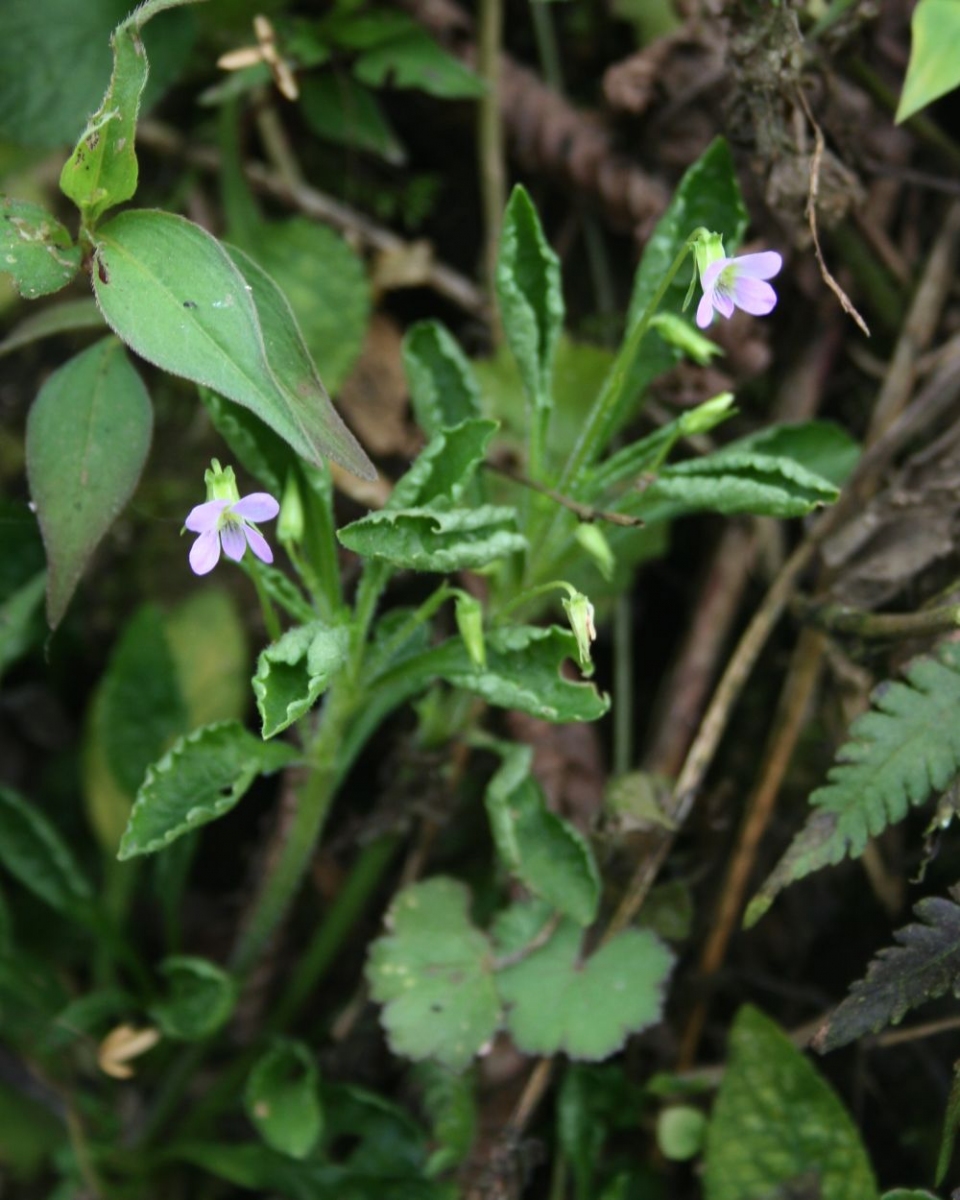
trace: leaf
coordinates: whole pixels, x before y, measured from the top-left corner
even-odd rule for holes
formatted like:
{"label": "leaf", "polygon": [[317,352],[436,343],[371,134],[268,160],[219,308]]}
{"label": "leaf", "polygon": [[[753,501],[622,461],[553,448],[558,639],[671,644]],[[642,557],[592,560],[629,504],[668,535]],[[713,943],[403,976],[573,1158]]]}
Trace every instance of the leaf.
{"label": "leaf", "polygon": [[472,509],[445,510],[426,507],[401,510],[386,509],[375,512],[340,529],[336,535],[344,546],[366,558],[379,559],[399,568],[444,573],[480,568],[527,547],[526,538],[518,531],[516,511],[512,508],[482,505]]}
{"label": "leaf", "polygon": [[420,1064],[415,1071],[415,1078],[422,1091],[422,1105],[431,1127],[432,1141],[435,1146],[424,1168],[424,1175],[434,1178],[456,1167],[467,1159],[473,1146],[477,1127],[477,1105],[475,1093],[475,1082],[470,1073],[457,1073],[439,1064],[427,1061]]}
{"label": "leaf", "polygon": [[0,358],[44,338],[65,333],[80,332],[94,329],[104,332],[103,319],[94,300],[88,298],[79,300],[66,300],[48,305],[26,317],[15,326],[0,343]]}
{"label": "leaf", "polygon": [[552,377],[555,354],[564,319],[559,260],[545,239],[536,210],[526,190],[518,184],[513,190],[504,215],[496,273],[496,283],[504,332],[517,362],[528,397],[542,424],[552,405]]}
{"label": "leaf", "polygon": [[80,268],[81,250],[73,241],[67,229],[40,205],[7,197],[0,197],[0,272],[10,274],[21,296],[31,299],[59,291],[73,279]]}
{"label": "leaf", "polygon": [[[114,28],[131,12],[131,0],[42,0],[4,0],[0,7],[0,137],[22,146],[53,150],[77,140],[86,123],[86,116],[99,106],[111,65],[109,39]],[[143,100],[144,108],[155,101],[187,64],[195,33],[195,22],[190,11],[172,11],[143,31],[152,70]]]}
{"label": "leaf", "polygon": [[488,446],[497,429],[497,422],[481,419],[468,419],[457,425],[438,431],[394,488],[386,507],[390,511],[461,502],[471,483],[477,468],[484,460]]}
{"label": "leaf", "polygon": [[[952,1081],[945,1111],[943,1127],[935,1174],[935,1182],[937,1186],[941,1185],[949,1167],[953,1155],[958,1126],[960,1122],[960,1066],[954,1064]],[[905,1195],[900,1200],[913,1200],[910,1196]]]}
{"label": "leaf", "polygon": [[93,226],[104,212],[134,195],[137,187],[138,165],[135,150],[135,136],[141,96],[146,83],[149,68],[144,45],[135,21],[119,25],[110,38],[114,59],[110,83],[99,108],[91,117],[72,154],[63,167],[60,178],[61,191],[80,208],[84,224]]}
{"label": "leaf", "polygon": [[152,410],[146,389],[117,340],[106,337],[69,361],[46,380],[29,413],[26,438],[27,471],[32,498],[37,510],[48,560],[47,614],[51,627],[59,625],[80,578],[98,544],[134,492],[149,449],[152,432]]}
{"label": "leaf", "polygon": [[0,1127],[3,1131],[2,1151],[5,1176],[9,1179],[12,1187],[35,1181],[44,1168],[52,1166],[54,1156],[68,1151],[68,1135],[65,1123],[40,1100],[26,1093],[22,1086],[4,1081],[0,1083]]}
{"label": "leaf", "polygon": [[851,724],[849,741],[839,750],[826,784],[813,792],[808,800],[813,809],[805,825],[748,908],[745,923],[752,924],[764,914],[782,888],[823,867],[862,855],[869,837],[878,835],[890,824],[903,819],[911,807],[925,803],[931,795],[946,788],[960,770],[960,729],[955,718],[960,697],[960,646],[948,643],[938,648],[937,658],[919,657],[907,668],[905,682],[885,681],[872,692],[870,709]]}
{"label": "leaf", "polygon": [[608,941],[587,960],[581,958],[582,931],[573,921],[564,921],[546,944],[518,963],[497,972],[496,987],[505,1006],[507,1027],[519,1049],[528,1054],[550,1055],[561,1051],[576,1060],[600,1061],[621,1049],[627,1037],[660,1021],[664,988],[674,957],[650,932],[628,929]]}
{"label": "leaf", "polygon": [[185,1041],[200,1041],[211,1036],[223,1027],[232,1015],[238,996],[237,982],[228,973],[206,959],[192,956],[170,956],[163,960],[158,970],[167,982],[167,995],[151,1006],[150,1011],[166,1037]]}
{"label": "leaf", "polygon": [[443,99],[474,98],[484,95],[485,85],[475,73],[439,46],[427,32],[418,26],[409,18],[405,18],[405,27],[390,38],[382,40],[362,52],[354,62],[353,72],[357,79],[371,87],[414,88]]}
{"label": "leaf", "polygon": [[248,1077],[244,1094],[244,1103],[247,1114],[265,1142],[276,1151],[296,1159],[305,1158],[317,1142],[323,1128],[323,1114],[318,1093],[319,1077],[314,1057],[308,1046],[301,1041],[286,1038],[278,1040],[254,1065]]}
{"label": "leaf", "polygon": [[0,786],[0,864],[27,889],[61,914],[83,920],[88,916],[93,895],[90,884],[78,866],[70,849],[57,830],[42,812],[10,788]]}
{"label": "leaf", "polygon": [[[329,227],[305,218],[293,218],[285,221],[264,222],[255,227],[250,253],[287,299],[312,360],[317,364],[328,389],[335,392],[354,365],[361,351],[370,315],[371,291],[362,259],[342,237]],[[246,275],[246,263],[239,261],[235,264]]]}
{"label": "leaf", "polygon": [[[372,466],[331,406],[283,296],[260,268],[238,250],[227,251],[215,238],[184,218],[166,212],[139,210],[123,213],[98,229],[93,284],[102,313],[115,332],[141,356],[158,366],[209,387],[253,411],[304,457],[318,464],[326,454],[366,479],[375,477]],[[234,260],[243,262],[242,274]]]}
{"label": "leaf", "polygon": [[8,668],[43,638],[44,626],[40,613],[46,591],[46,571],[41,571],[0,603],[0,679]]}
{"label": "leaf", "polygon": [[730,1036],[728,1062],[708,1127],[704,1177],[705,1200],[769,1200],[795,1181],[808,1178],[822,1200],[876,1200],[877,1190],[870,1165],[853,1120],[829,1085],[774,1023],[756,1009],[746,1005],[737,1015]]}
{"label": "leaf", "polygon": [[657,1127],[657,1146],[666,1159],[678,1162],[687,1161],[695,1157],[701,1152],[707,1121],[705,1114],[699,1109],[688,1105],[673,1105],[662,1110],[658,1116]]}
{"label": "leaf", "polygon": [[446,428],[450,428],[480,415],[480,391],[473,369],[457,343],[444,326],[434,321],[422,321],[412,325],[404,336],[402,348],[404,368],[410,391],[412,405],[418,424],[431,439]]}
{"label": "leaf", "polygon": [[415,1060],[434,1058],[454,1070],[463,1069],[494,1033],[500,1022],[500,1008],[493,982],[488,939],[471,924],[468,913],[469,894],[463,885],[451,879],[438,877],[405,888],[397,896],[386,917],[387,933],[372,944],[366,972],[374,1000],[385,1006],[381,1018],[393,1052]]}
{"label": "leaf", "polygon": [[819,1051],[829,1051],[891,1024],[898,1024],[908,1010],[950,992],[960,997],[960,904],[940,897],[927,897],[917,903],[913,911],[922,923],[908,925],[894,933],[895,945],[882,949],[870,964],[866,977],[853,985],[847,998],[836,1008],[817,1033],[814,1044]]}
{"label": "leaf", "polygon": [[831,421],[813,420],[805,422],[775,424],[734,442],[726,450],[757,452],[765,456],[788,458],[839,487],[847,480],[860,458],[861,450],[856,441],[842,428]]}
{"label": "leaf", "polygon": [[187,832],[216,819],[234,807],[258,775],[273,773],[296,759],[297,751],[285,743],[266,743],[250,734],[238,722],[221,722],[198,730],[180,739],[162,759],[150,768],[139,792],[118,852],[120,860],[162,849]]}
{"label": "leaf", "polygon": [[908,119],[927,105],[960,85],[960,66],[954,49],[960,40],[960,12],[954,0],[918,0],[911,21],[912,44],[906,77],[894,121],[899,124]]}
{"label": "leaf", "polygon": [[247,710],[249,699],[249,653],[244,625],[232,594],[220,587],[206,587],[192,593],[164,618],[163,628],[175,665],[176,676],[187,714],[187,728],[191,729],[224,720],[241,719]]}
{"label": "leaf", "polygon": [[406,153],[373,93],[348,75],[340,73],[325,72],[308,76],[300,82],[300,106],[306,123],[318,137],[338,145],[344,145],[355,151],[364,151],[376,154],[392,165],[401,166],[406,162]]}
{"label": "leaf", "polygon": [[273,737],[309,711],[347,661],[350,647],[350,630],[345,626],[330,627],[316,621],[308,625],[294,627],[283,634],[281,638],[261,652],[252,685],[262,723],[262,735],[265,739]]}
{"label": "leaf", "polygon": [[491,780],[486,790],[486,807],[498,853],[509,870],[532,892],[581,925],[589,925],[596,917],[600,896],[600,876],[588,843],[574,827],[547,809],[539,784],[529,775],[533,755],[530,747],[503,743],[497,747],[504,754],[503,764]]}

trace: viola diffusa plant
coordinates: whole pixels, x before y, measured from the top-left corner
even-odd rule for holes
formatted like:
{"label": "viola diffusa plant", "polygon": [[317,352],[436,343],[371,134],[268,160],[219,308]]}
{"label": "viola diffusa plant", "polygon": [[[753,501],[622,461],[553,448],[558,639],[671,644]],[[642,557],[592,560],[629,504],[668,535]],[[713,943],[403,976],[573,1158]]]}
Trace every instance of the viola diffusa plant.
{"label": "viola diffusa plant", "polygon": [[[29,484],[47,555],[47,615],[56,629],[93,552],[133,491],[149,449],[152,405],[133,355],[193,384],[233,459],[263,488],[241,497],[232,467],[215,460],[205,476],[206,499],[173,519],[196,537],[187,553],[197,604],[209,603],[208,573],[242,568],[253,578],[268,636],[250,680],[259,729],[247,729],[243,693],[212,699],[197,682],[198,658],[181,652],[185,615],[144,607],[121,636],[90,716],[86,773],[93,843],[77,849],[27,795],[0,788],[0,865],[95,953],[93,965],[69,962],[70,990],[59,971],[31,959],[15,914],[0,927],[2,986],[17,997],[3,1034],[81,1104],[52,1143],[65,1180],[92,1176],[107,1193],[152,1194],[150,1176],[206,1174],[264,1194],[385,1196],[380,1179],[404,1179],[423,1196],[455,1194],[446,1174],[470,1152],[469,1134],[435,1161],[426,1130],[390,1102],[346,1081],[322,1079],[316,1063],[327,1035],[306,1018],[335,962],[373,997],[391,1052],[445,1082],[447,1104],[473,1111],[471,1064],[503,1035],[525,1054],[599,1063],[661,1018],[674,954],[650,929],[628,928],[601,940],[610,905],[591,839],[547,805],[527,746],[501,740],[489,710],[508,709],[557,724],[600,720],[611,706],[603,688],[586,678],[605,610],[639,563],[663,550],[673,520],[692,511],[802,516],[838,495],[830,464],[851,447],[829,426],[772,429],[701,456],[672,461],[683,438],[712,431],[733,413],[733,396],[721,394],[639,440],[628,437],[651,379],[681,358],[702,358],[707,342],[683,315],[687,266],[702,291],[695,322],[774,309],[778,253],[726,257],[747,223],[726,145],[718,140],[688,172],[643,254],[623,340],[596,395],[580,399],[576,422],[558,420],[557,363],[565,321],[560,268],[525,189],[515,189],[505,214],[497,275],[499,314],[525,402],[523,464],[507,478],[484,469],[501,435],[498,406],[480,385],[481,373],[438,322],[415,324],[403,343],[408,385],[426,444],[380,508],[338,527],[328,458],[363,479],[376,476],[369,458],[334,410],[284,294],[255,258],[174,213],[135,209],[107,215],[136,191],[135,127],[147,65],[140,28],[170,0],[153,0],[117,27],[110,89],[63,170],[60,186],[78,210],[77,238],[33,202],[4,200],[6,265],[25,297],[53,293],[85,268],[108,331],[44,382],[26,430]],[[415,744],[471,754],[494,855],[481,920],[463,879],[434,871],[396,891],[359,977],[354,943],[361,917],[391,883],[401,831],[374,837],[360,848],[338,899],[322,914],[303,887],[335,805],[365,807],[355,789],[374,735],[415,704]],[[199,954],[181,924],[200,840],[218,846],[219,822],[262,779],[278,781],[285,798],[230,945],[220,956]],[[240,1036],[239,1003],[294,912],[301,943],[285,963],[259,1027]],[[120,1104],[103,1063],[127,1064],[138,1103]],[[229,656],[224,613],[200,637],[218,661]],[[415,603],[397,604],[390,583],[401,573],[421,580]],[[403,1147],[386,1167],[369,1139]],[[337,1149],[347,1137],[360,1146],[345,1162]]]}

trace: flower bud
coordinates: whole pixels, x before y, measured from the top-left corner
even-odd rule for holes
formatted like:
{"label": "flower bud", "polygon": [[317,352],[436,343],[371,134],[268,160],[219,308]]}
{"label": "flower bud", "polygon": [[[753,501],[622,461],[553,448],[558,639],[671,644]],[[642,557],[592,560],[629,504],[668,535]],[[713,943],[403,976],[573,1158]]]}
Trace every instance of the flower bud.
{"label": "flower bud", "polygon": [[455,605],[455,618],[459,632],[471,660],[475,666],[482,668],[486,666],[486,656],[483,626],[483,611],[480,602],[474,597],[464,592],[458,592]]}
{"label": "flower bud", "polygon": [[281,503],[276,536],[281,544],[298,543],[302,541],[305,523],[304,509],[299,487],[294,472],[290,471],[287,476]]}
{"label": "flower bud", "polygon": [[220,463],[215,457],[211,462],[211,466],[204,475],[208,501],[217,500],[225,500],[231,505],[241,500],[234,472],[232,467],[222,468]]}
{"label": "flower bud", "polygon": [[573,591],[570,596],[561,601],[577,643],[579,664],[582,669],[592,671],[592,663],[590,649],[591,644],[596,638],[596,631],[594,621],[594,607],[587,597],[579,592]]}

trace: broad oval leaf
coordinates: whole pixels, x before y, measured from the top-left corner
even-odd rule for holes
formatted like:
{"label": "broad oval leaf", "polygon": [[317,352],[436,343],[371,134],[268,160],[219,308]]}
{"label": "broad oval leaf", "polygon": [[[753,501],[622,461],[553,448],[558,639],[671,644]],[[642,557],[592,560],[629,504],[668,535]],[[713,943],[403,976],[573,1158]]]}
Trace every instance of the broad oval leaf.
{"label": "broad oval leaf", "polygon": [[31,299],[59,291],[73,279],[80,267],[81,253],[79,246],[75,245],[67,229],[40,205],[7,197],[0,197],[0,272],[10,274],[21,296]]}
{"label": "broad oval leaf", "polygon": [[328,627],[318,621],[307,625],[294,627],[261,652],[252,684],[262,722],[262,736],[270,739],[305,714],[329,685],[333,677],[347,661],[350,644],[350,630],[345,626]]}
{"label": "broad oval leaf", "polygon": [[283,743],[266,743],[249,733],[237,722],[228,721],[207,726],[179,740],[161,760],[150,768],[138,794],[119,848],[118,858],[122,860],[138,855],[156,852],[191,830],[217,819],[235,806],[258,775],[275,772],[295,760],[298,751]]}
{"label": "broad oval leaf", "polygon": [[88,914],[93,893],[90,884],[81,871],[65,841],[47,818],[35,807],[11,789],[0,786],[0,864],[40,899],[64,915],[84,919]]}
{"label": "broad oval leaf", "polygon": [[323,1131],[323,1112],[319,1096],[319,1075],[314,1056],[306,1044],[298,1040],[284,1038],[278,1040],[258,1060],[250,1071],[244,1093],[244,1105],[249,1118],[265,1142],[276,1151],[296,1159],[306,1158]]}
{"label": "broad oval leaf", "polygon": [[145,387],[120,344],[109,336],[75,357],[48,378],[29,412],[26,442],[27,470],[32,498],[35,503],[48,559],[48,619],[53,628],[59,624],[87,563],[99,543],[135,489],[149,449],[152,431],[152,408]]}
{"label": "broad oval leaf", "polygon": [[[142,357],[163,368],[212,389],[252,410],[304,457],[319,464],[326,454],[365,479],[375,478],[374,468],[330,405],[285,299],[270,278],[238,250],[227,251],[215,238],[190,221],[171,213],[141,210],[123,213],[98,229],[93,284],[102,313],[115,332]],[[234,261],[243,262],[243,274]]]}
{"label": "broad oval leaf", "polygon": [[150,1012],[166,1036],[177,1040],[196,1041],[207,1038],[223,1027],[233,1013],[238,994],[237,984],[233,977],[222,969],[204,958],[178,955],[168,957],[160,964],[159,971],[166,981],[166,994],[151,1006]]}

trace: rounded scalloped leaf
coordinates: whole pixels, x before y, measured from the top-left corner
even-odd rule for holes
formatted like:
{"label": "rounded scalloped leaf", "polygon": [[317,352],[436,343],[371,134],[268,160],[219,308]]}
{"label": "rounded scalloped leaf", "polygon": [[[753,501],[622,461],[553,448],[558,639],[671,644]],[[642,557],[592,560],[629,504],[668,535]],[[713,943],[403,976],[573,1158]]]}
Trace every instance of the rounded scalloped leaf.
{"label": "rounded scalloped leaf", "polygon": [[673,955],[651,932],[629,929],[613,938],[586,960],[581,958],[582,930],[571,921],[565,921],[545,946],[517,964],[497,973],[497,987],[506,1008],[506,1024],[517,1046],[526,1053],[548,1055],[563,1051],[576,1060],[601,1061],[621,1049],[627,1037],[660,1021],[664,987],[673,963]]}
{"label": "rounded scalloped leaf", "polygon": [[471,923],[468,911],[470,896],[464,885],[442,876],[408,887],[397,896],[386,918],[389,932],[373,944],[366,970],[373,998],[384,1006],[381,1019],[393,1052],[417,1060],[433,1058],[454,1069],[464,1069],[500,1024],[500,1007],[493,980],[489,940]]}

